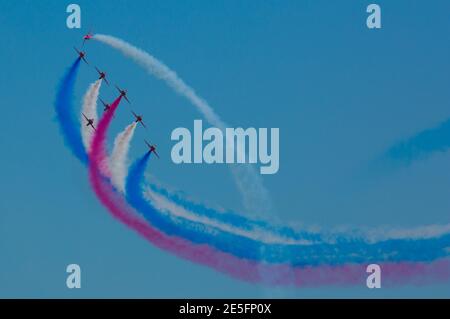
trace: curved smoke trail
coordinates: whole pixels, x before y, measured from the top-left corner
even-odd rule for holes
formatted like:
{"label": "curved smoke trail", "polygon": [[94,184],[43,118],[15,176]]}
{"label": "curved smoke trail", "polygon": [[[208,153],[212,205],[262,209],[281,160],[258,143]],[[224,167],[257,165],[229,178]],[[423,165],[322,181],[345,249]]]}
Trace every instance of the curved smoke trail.
{"label": "curved smoke trail", "polygon": [[241,227],[236,227],[229,223],[207,216],[199,214],[194,210],[189,210],[159,193],[153,191],[150,187],[146,186],[144,193],[144,198],[152,204],[159,212],[181,220],[186,220],[204,225],[207,227],[211,227],[231,234],[240,236],[264,243],[271,244],[281,244],[290,245],[294,244],[305,245],[311,244],[314,242],[306,236],[302,237],[300,236],[295,239],[283,236],[273,232],[269,232],[259,228],[246,229]]}
{"label": "curved smoke trail", "polygon": [[201,204],[191,202],[177,195],[166,196],[171,193],[160,187],[156,188],[155,185],[146,185],[143,196],[162,212],[166,212],[193,221],[198,222],[236,234],[241,235],[267,243],[291,244],[303,244],[336,243],[341,238],[362,238],[368,243],[374,243],[389,240],[415,240],[436,238],[448,235],[450,234],[450,225],[431,225],[418,227],[410,229],[388,229],[382,228],[353,230],[340,229],[340,230],[324,232],[313,231],[301,231],[287,227],[275,227],[264,221],[243,218],[243,228],[235,220],[240,220],[241,216],[234,213],[226,213],[209,208]]}
{"label": "curved smoke trail", "polygon": [[82,114],[80,114],[81,124],[82,129],[81,130],[83,144],[86,150],[89,151],[92,138],[93,134],[93,128],[86,125],[86,121],[83,114],[90,119],[93,119],[94,125],[98,122],[97,107],[97,101],[102,80],[99,79],[92,83],[89,87],[85,94],[83,99],[82,110]]}
{"label": "curved smoke trail", "polygon": [[128,169],[127,156],[130,145],[130,142],[134,134],[137,123],[133,121],[133,123],[127,126],[122,132],[118,134],[114,141],[114,145],[113,150],[110,157],[111,179],[113,186],[123,193],[125,192],[125,180]]}
{"label": "curved smoke trail", "polygon": [[[93,38],[108,45],[113,48],[119,50],[121,53],[130,58],[151,74],[162,80],[177,93],[190,101],[199,111],[210,124],[219,128],[224,132],[227,126],[214,111],[207,101],[202,98],[189,86],[172,70],[166,65],[148,53],[122,40],[109,35],[95,34]],[[250,165],[232,165],[230,167],[237,186],[244,200],[244,204],[248,210],[256,213],[267,212],[271,205],[268,192],[263,186],[261,178]]]}
{"label": "curved smoke trail", "polygon": [[275,226],[268,222],[263,220],[253,220],[231,211],[222,211],[208,207],[203,204],[194,202],[186,199],[180,195],[169,191],[160,186],[150,183],[145,191],[145,196],[150,200],[154,202],[163,202],[162,198],[179,207],[179,209],[191,212],[198,216],[224,223],[232,227],[251,232],[263,232],[267,234],[271,234],[289,241],[297,241],[306,240],[317,243],[320,242],[327,242],[332,243],[337,241],[339,237],[351,236],[364,238],[370,243],[388,240],[403,239],[408,240],[436,238],[450,234],[450,224],[440,225],[429,225],[406,229],[394,228],[387,229],[386,227],[378,228],[362,228],[358,230],[347,228],[341,228],[333,231],[305,230],[296,229],[286,226]]}
{"label": "curved smoke trail", "polygon": [[201,203],[197,203],[186,199],[176,193],[170,192],[162,187],[150,183],[145,190],[145,196],[156,204],[162,205],[163,208],[168,205],[163,205],[163,199],[170,202],[174,205],[178,206],[181,210],[185,210],[193,213],[200,219],[204,218],[215,222],[219,222],[241,231],[256,233],[262,233],[268,236],[278,238],[282,242],[295,242],[302,241],[317,242],[326,241],[328,237],[331,241],[331,235],[326,235],[320,232],[311,230],[307,231],[284,226],[275,226],[263,219],[252,219],[245,217],[240,214],[230,211],[223,211],[208,207]]}
{"label": "curved smoke trail", "polygon": [[[351,238],[345,237],[337,238],[335,243],[270,244],[239,235],[226,232],[220,229],[172,215],[158,214],[156,208],[143,198],[143,185],[145,169],[150,155],[146,155],[142,158],[137,160],[130,168],[126,184],[127,198],[129,203],[148,220],[151,224],[169,235],[184,238],[197,244],[208,244],[224,252],[229,253],[241,258],[272,263],[283,263],[295,266],[340,265],[348,263],[383,262],[414,261],[412,262],[429,261],[450,256],[450,234],[437,238],[414,240],[391,240],[369,243],[361,238]],[[261,249],[265,254],[260,254]]]}
{"label": "curved smoke trail", "polygon": [[81,134],[78,128],[78,117],[74,112],[72,102],[75,82],[81,59],[77,58],[71,66],[66,72],[60,83],[56,94],[55,105],[55,109],[59,125],[66,144],[70,148],[73,153],[81,162],[86,163],[88,158],[82,142]]}

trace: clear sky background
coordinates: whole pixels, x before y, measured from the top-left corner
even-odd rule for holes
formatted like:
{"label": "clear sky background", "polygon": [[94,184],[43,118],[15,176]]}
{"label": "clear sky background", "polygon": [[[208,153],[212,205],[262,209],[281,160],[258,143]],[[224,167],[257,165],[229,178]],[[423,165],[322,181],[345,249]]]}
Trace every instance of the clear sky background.
{"label": "clear sky background", "polygon": [[[2,0],[0,4],[0,89],[2,122],[0,128],[1,166],[0,201],[0,297],[435,297],[450,297],[450,287],[446,284],[416,287],[392,287],[369,291],[362,282],[360,287],[329,287],[278,289],[245,283],[161,251],[112,218],[100,204],[90,188],[86,170],[65,147],[55,119],[53,104],[57,83],[76,56],[72,46],[81,47],[81,36],[91,30],[120,37],[150,52],[167,64],[211,104],[218,114],[231,126],[280,127],[280,169],[278,174],[262,177],[275,205],[268,219],[287,225],[301,224],[331,228],[339,226],[404,228],[450,222],[450,155],[443,151],[421,161],[387,170],[373,170],[371,163],[391,145],[450,118],[450,5],[449,1],[376,1],[382,8],[382,30],[369,30],[366,26],[368,1],[88,1],[74,1],[82,7],[82,30],[68,30],[65,23],[67,1],[22,1]],[[114,134],[132,121],[131,108],[144,116],[150,131],[138,128],[131,154],[134,159],[146,150],[141,140],[146,137],[158,145],[162,159],[151,163],[149,173],[166,187],[182,191],[194,199],[247,214],[226,165],[177,166],[170,161],[170,132],[178,126],[192,128],[193,120],[201,118],[192,105],[118,53],[94,41],[85,44],[89,62],[107,71],[110,81],[128,89],[132,106],[122,104],[112,128]],[[91,67],[82,64],[76,87],[77,106],[88,85],[97,78]],[[71,263],[80,264],[82,271],[82,289],[67,290],[65,267]],[[111,87],[102,86],[101,96],[110,101],[116,94]],[[382,166],[390,166],[386,159]]]}

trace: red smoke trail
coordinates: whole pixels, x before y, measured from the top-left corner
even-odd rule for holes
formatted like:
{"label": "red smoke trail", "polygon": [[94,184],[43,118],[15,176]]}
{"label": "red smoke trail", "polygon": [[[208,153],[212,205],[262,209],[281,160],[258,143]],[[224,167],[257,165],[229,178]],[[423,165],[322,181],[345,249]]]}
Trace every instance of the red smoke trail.
{"label": "red smoke trail", "polygon": [[[107,172],[107,154],[105,146],[106,136],[109,125],[120,102],[121,96],[112,103],[109,111],[105,113],[97,126],[97,130],[93,138],[91,149],[89,156],[89,176],[90,182],[96,194],[102,203],[116,219],[133,229],[150,242],[161,249],[169,251],[180,257],[208,266],[239,279],[251,282],[275,285],[312,286],[323,284],[341,284],[346,285],[359,284],[364,285],[367,275],[365,265],[347,265],[336,267],[327,266],[315,267],[302,267],[294,268],[288,265],[276,264],[267,264],[241,259],[229,254],[217,251],[206,245],[195,245],[181,238],[166,235],[145,222],[127,203],[124,198],[112,185],[102,172]],[[432,281],[447,279],[450,275],[450,264],[448,260],[441,260],[430,264],[422,263],[391,263],[382,265],[382,283],[407,283],[414,277],[414,283],[421,283],[420,280],[429,280],[431,275]]]}

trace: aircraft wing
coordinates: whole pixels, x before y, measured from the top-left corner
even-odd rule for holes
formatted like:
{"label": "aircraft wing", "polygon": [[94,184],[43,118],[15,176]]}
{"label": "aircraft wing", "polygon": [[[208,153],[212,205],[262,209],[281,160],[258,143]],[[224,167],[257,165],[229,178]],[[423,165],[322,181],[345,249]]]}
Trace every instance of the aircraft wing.
{"label": "aircraft wing", "polygon": [[127,97],[125,95],[123,96],[128,103],[131,104]]}
{"label": "aircraft wing", "polygon": [[157,150],[152,151],[154,152],[158,159],[160,158],[157,152],[155,151]]}

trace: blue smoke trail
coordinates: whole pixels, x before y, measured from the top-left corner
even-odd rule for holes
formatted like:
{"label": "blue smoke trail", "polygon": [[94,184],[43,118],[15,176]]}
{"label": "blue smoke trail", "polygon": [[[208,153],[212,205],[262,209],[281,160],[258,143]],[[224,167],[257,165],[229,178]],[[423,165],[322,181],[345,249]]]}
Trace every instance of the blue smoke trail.
{"label": "blue smoke trail", "polygon": [[440,152],[447,152],[450,148],[450,120],[447,120],[436,127],[420,132],[414,136],[395,144],[385,152],[385,157],[398,161],[401,161],[408,165],[412,163],[413,161],[425,158],[433,153]]}
{"label": "blue smoke trail", "polygon": [[[137,160],[130,168],[127,179],[126,186],[127,201],[137,210],[155,227],[161,230],[167,234],[184,238],[198,244],[206,244],[209,240],[217,241],[217,236],[228,239],[220,245],[223,251],[235,253],[237,256],[242,257],[246,255],[251,257],[251,259],[257,259],[259,256],[259,244],[253,244],[251,240],[245,240],[238,246],[233,240],[234,236],[220,231],[199,223],[192,222],[178,217],[169,217],[162,214],[145,199],[142,194],[143,175],[151,153],[147,152],[142,158]],[[191,229],[196,227],[197,231]]]}
{"label": "blue smoke trail", "polygon": [[229,253],[241,258],[272,263],[286,263],[296,266],[340,265],[350,263],[364,263],[398,261],[431,261],[449,255],[450,235],[445,235],[438,238],[412,240],[396,239],[387,240],[375,243],[368,243],[362,239],[338,238],[335,243],[323,243],[307,245],[279,244],[267,244],[245,237],[228,233],[213,227],[181,218],[162,214],[143,197],[143,183],[145,169],[151,154],[148,152],[134,163],[130,168],[126,184],[127,200],[135,209],[141,213],[148,222],[168,235],[185,238],[196,244],[208,244],[224,252]]}
{"label": "blue smoke trail", "polygon": [[87,154],[82,142],[81,134],[79,128],[78,116],[74,113],[72,99],[73,101],[74,88],[76,77],[78,72],[81,59],[77,58],[71,66],[66,72],[59,84],[54,105],[58,123],[66,145],[70,148],[73,153],[82,163],[86,164],[88,160]]}
{"label": "blue smoke trail", "polygon": [[222,212],[188,200],[159,186],[152,184],[149,186],[152,191],[161,195],[180,206],[190,211],[195,212],[196,215],[213,219],[243,230],[250,231],[257,229],[275,234],[283,238],[294,240],[322,241],[323,239],[321,234],[317,233],[295,230],[285,226],[275,226],[266,221],[260,220],[253,220],[231,211],[226,211]]}

